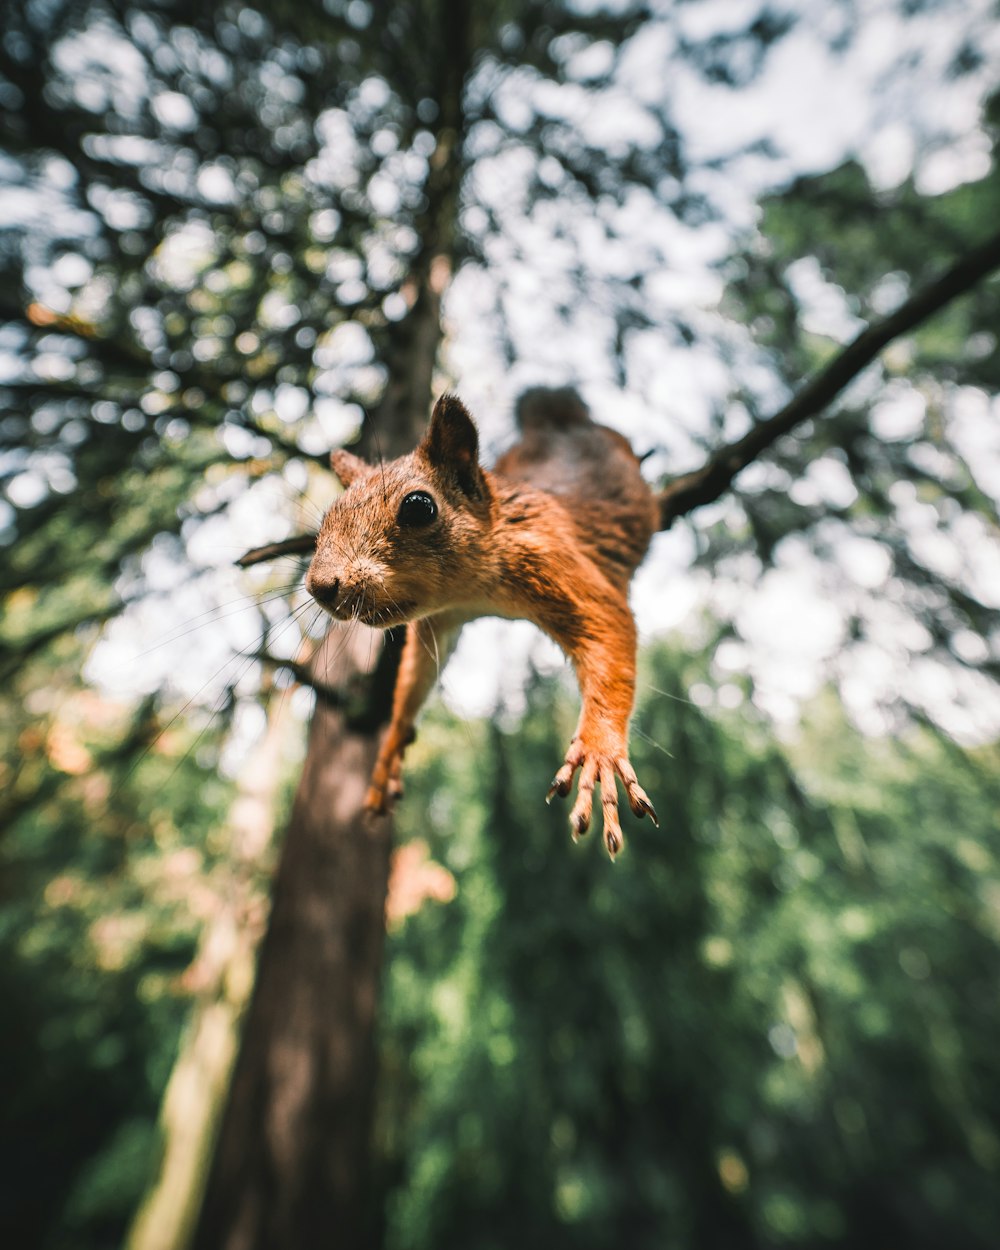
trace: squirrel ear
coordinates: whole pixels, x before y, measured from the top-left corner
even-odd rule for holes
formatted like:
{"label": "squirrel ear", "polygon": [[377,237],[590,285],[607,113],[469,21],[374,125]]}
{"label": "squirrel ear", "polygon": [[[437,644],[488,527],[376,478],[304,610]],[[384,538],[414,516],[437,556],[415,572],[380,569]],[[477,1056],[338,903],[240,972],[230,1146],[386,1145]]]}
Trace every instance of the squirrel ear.
{"label": "squirrel ear", "polygon": [[454,394],[444,394],[438,399],[433,410],[429,428],[421,446],[434,468],[455,474],[464,492],[477,497],[481,492],[482,476],[478,460],[478,434],[471,416],[461,401]]}
{"label": "squirrel ear", "polygon": [[346,488],[357,478],[367,472],[369,467],[365,461],[345,449],[334,449],[330,455],[331,469],[342,485]]}

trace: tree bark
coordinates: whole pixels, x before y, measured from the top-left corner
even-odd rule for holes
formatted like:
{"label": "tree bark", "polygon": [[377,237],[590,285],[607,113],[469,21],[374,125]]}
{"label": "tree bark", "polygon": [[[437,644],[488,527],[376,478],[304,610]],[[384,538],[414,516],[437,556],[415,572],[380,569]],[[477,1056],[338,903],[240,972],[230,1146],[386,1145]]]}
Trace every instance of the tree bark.
{"label": "tree bark", "polygon": [[240,1026],[252,990],[255,950],[264,922],[248,922],[263,909],[260,863],[272,840],[275,798],[283,777],[290,716],[288,699],[270,694],[267,731],[242,770],[227,829],[233,845],[232,864],[218,891],[217,910],[206,926],[194,960],[184,979],[198,986],[198,996],[163,1098],[160,1116],[162,1152],[156,1176],[134,1218],[125,1243],[126,1250],[184,1250],[188,1246],[203,1197],[206,1167],[211,1158],[228,1093],[238,1043]]}
{"label": "tree bark", "polygon": [[[306,758],[293,806],[275,885],[270,923],[260,951],[259,970],[194,1245],[199,1250],[307,1250],[311,1248],[371,1246],[368,1157],[375,1065],[374,1026],[383,947],[385,898],[391,839],[387,820],[363,826],[358,816],[378,743],[370,728],[351,730],[345,712],[318,699],[311,724]],[[324,680],[335,685],[371,670],[380,653],[380,639],[360,626],[349,635],[331,634],[318,665]]]}

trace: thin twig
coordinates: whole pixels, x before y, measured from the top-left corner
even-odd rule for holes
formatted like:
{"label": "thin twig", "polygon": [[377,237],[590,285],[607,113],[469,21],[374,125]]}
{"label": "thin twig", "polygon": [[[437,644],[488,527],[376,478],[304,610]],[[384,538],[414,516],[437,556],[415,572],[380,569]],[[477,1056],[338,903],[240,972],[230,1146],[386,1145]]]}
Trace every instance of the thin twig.
{"label": "thin twig", "polygon": [[284,669],[299,683],[313,690],[326,707],[342,712],[348,729],[354,732],[373,734],[380,728],[385,718],[385,709],[390,706],[406,631],[397,629],[385,631],[385,644],[381,649],[375,668],[370,673],[358,674],[343,687],[334,688],[318,678],[311,663],[275,656],[263,649],[245,656],[268,666]]}
{"label": "thin twig", "polygon": [[344,709],[345,699],[343,692],[318,680],[312,672],[309,666],[293,659],[275,656],[266,651],[259,651],[252,654],[247,654],[245,658],[252,659],[270,667],[283,669],[292,675],[298,683],[312,689],[321,700],[329,706],[338,709]]}

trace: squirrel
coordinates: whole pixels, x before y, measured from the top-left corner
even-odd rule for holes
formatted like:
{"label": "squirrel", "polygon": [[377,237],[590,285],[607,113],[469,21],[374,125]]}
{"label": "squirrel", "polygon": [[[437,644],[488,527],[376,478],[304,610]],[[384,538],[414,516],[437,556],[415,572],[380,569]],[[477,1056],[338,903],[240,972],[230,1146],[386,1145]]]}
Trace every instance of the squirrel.
{"label": "squirrel", "polygon": [[628,757],[628,725],[634,700],[636,629],[628,601],[628,585],[658,527],[658,507],[627,438],[593,420],[576,390],[535,388],[522,395],[515,411],[522,438],[488,471],[480,466],[477,428],[461,400],[451,393],[437,399],[424,440],[409,454],[373,466],[344,448],[331,452],[331,467],[345,489],[325,514],[306,576],[306,589],[333,618],[382,628],[407,627],[395,688],[391,720],[380,747],[364,806],[370,813],[383,813],[402,792],[401,769],[405,749],[415,736],[415,719],[464,623],[484,615],[529,619],[556,641],[574,666],[582,696],[581,716],[568,750],[546,797],[566,796],[579,769],[578,795],[569,817],[574,839],[589,829],[595,784],[600,783],[605,846],[613,860],[622,847],[616,778],[622,781],[632,812],[658,823],[652,803],[639,784]]}

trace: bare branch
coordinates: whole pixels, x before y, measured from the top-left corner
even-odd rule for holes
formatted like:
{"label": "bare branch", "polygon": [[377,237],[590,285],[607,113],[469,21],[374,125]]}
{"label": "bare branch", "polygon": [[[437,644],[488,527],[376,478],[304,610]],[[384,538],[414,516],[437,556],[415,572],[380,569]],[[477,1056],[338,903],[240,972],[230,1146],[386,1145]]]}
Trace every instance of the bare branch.
{"label": "bare branch", "polygon": [[315,550],[317,535],[313,533],[307,533],[247,551],[236,563],[240,568],[247,568],[259,563],[289,555],[300,555],[311,554]]}
{"label": "bare branch", "polygon": [[398,629],[385,631],[385,641],[374,669],[368,673],[357,673],[340,687],[334,687],[319,678],[314,667],[315,652],[305,662],[273,655],[265,649],[252,653],[244,653],[246,659],[253,659],[268,666],[285,670],[300,684],[310,688],[327,707],[344,713],[346,726],[354,732],[375,733],[384,721],[384,709],[392,699],[405,631]]}
{"label": "bare branch", "polygon": [[662,529],[667,529],[676,518],[718,499],[728,489],[736,475],[793,428],[822,411],[893,339],[910,331],[954,299],[972,289],[1000,265],[1000,232],[966,254],[940,277],[916,293],[891,315],[870,325],[849,344],[777,414],[753,427],[744,437],[714,452],[700,469],[676,478],[659,495]]}
{"label": "bare branch", "polygon": [[275,656],[263,650],[253,653],[244,653],[244,658],[253,659],[267,666],[285,670],[300,684],[314,691],[321,700],[332,708],[343,709],[346,701],[342,691],[318,680],[308,665],[293,659]]}

